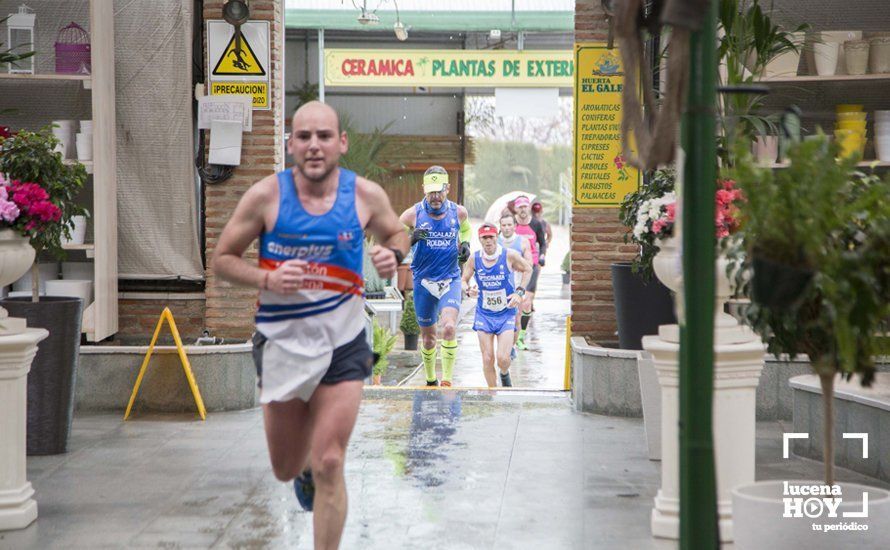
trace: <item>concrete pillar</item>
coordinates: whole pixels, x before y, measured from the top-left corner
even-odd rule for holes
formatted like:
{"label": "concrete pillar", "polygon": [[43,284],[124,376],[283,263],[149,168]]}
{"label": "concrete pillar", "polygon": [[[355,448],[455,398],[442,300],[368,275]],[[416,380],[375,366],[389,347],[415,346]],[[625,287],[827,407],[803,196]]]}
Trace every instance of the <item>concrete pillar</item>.
{"label": "concrete pillar", "polygon": [[0,336],[0,531],[25,528],[37,518],[37,505],[33,497],[34,491],[26,476],[27,375],[32,361],[37,352],[37,343],[49,336],[45,329],[25,329],[17,334]]}
{"label": "concrete pillar", "polygon": [[[764,347],[759,337],[745,327],[727,321],[730,317],[723,314],[715,329],[713,423],[718,499],[718,511],[721,542],[733,541],[731,491],[735,486],[755,481],[755,438],[756,390],[764,362]],[[662,485],[656,496],[651,518],[652,534],[658,538],[679,539],[679,432],[678,428],[679,408],[679,327],[675,325],[660,326],[659,336],[647,336],[643,338],[643,348],[652,355],[662,392],[661,407],[662,453]]]}

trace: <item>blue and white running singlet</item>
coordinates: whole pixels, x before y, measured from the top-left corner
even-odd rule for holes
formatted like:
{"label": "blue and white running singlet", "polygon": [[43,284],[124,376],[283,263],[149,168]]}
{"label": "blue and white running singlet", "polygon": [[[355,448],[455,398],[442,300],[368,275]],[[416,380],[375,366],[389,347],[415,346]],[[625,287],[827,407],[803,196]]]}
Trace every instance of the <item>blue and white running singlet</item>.
{"label": "blue and white running singlet", "polygon": [[257,330],[268,339],[264,346],[261,402],[286,401],[295,397],[308,401],[330,364],[333,350],[354,340],[364,328],[363,278],[362,274],[364,234],[356,209],[356,174],[340,167],[336,201],[327,213],[316,216],[305,211],[298,196],[292,170],[278,172],[279,210],[274,229],[260,236],[260,268],[273,270],[286,260],[299,259],[309,263],[302,287],[295,294],[281,295],[269,290],[260,290],[256,318]]}
{"label": "blue and white running singlet", "polygon": [[[517,233],[514,233],[512,240],[508,242],[503,236],[499,236],[498,241],[500,245],[506,249],[514,249],[520,256],[524,258],[522,245],[525,238]],[[522,273],[518,272],[514,272],[514,287],[519,286],[521,281]]]}
{"label": "blue and white running singlet", "polygon": [[473,330],[494,334],[499,334],[505,331],[515,329],[515,323],[516,307],[508,307],[508,299],[514,292],[513,273],[509,266],[507,250],[499,245],[497,251],[498,256],[496,262],[490,267],[484,264],[481,251],[476,251],[474,259],[474,275],[479,289]]}
{"label": "blue and white running singlet", "polygon": [[460,270],[458,263],[458,255],[459,221],[457,205],[447,200],[443,207],[445,214],[442,219],[435,219],[426,212],[422,202],[415,205],[415,229],[426,231],[426,238],[418,241],[413,250],[413,260],[411,265],[414,279],[414,303],[418,324],[422,327],[432,326],[437,323],[439,313],[447,306],[459,310],[461,299]]}

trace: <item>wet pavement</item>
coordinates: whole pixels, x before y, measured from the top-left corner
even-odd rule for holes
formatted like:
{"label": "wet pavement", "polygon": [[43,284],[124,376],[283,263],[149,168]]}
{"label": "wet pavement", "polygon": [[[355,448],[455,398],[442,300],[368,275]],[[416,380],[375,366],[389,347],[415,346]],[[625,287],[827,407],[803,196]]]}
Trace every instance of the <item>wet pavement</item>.
{"label": "wet pavement", "polygon": [[[646,524],[658,476],[657,464],[647,460],[640,421],[575,414],[565,396],[518,391],[506,393],[368,389],[346,462],[350,509],[341,549],[441,548],[668,548],[649,539]],[[210,414],[205,423],[182,416],[153,415],[122,423],[119,415],[77,415],[68,455],[29,458],[29,478],[35,486],[40,516],[37,522],[23,531],[0,533],[0,548],[311,548],[311,515],[298,510],[291,486],[277,482],[270,472],[259,410]]]}
{"label": "wet pavement", "polygon": [[[526,341],[529,346],[528,350],[518,352],[510,370],[514,388],[548,390],[562,390],[564,383],[565,345],[565,329],[566,319],[570,312],[569,287],[562,285],[561,274],[558,270],[546,270],[541,273],[534,305],[535,311],[530,322]],[[457,387],[486,387],[482,366],[482,358],[476,333],[472,329],[475,311],[475,300],[463,299],[460,322],[457,337],[459,348],[454,370],[453,384]],[[417,387],[426,385],[424,372],[420,369],[403,383],[408,386]],[[441,379],[441,367],[437,364],[437,373]]]}
{"label": "wet pavement", "polygon": [[[642,420],[574,413],[567,397],[551,392],[513,391],[402,390],[368,388],[348,453],[346,471],[350,507],[341,549],[672,549],[675,543],[650,538],[649,516],[659,481],[659,463],[647,460]],[[149,415],[122,422],[120,415],[76,415],[68,455],[28,458],[28,475],[35,488],[39,511],[38,521],[24,530],[0,533],[0,549],[189,548],[301,549],[312,548],[311,514],[300,511],[290,485],[277,482],[270,471],[259,409],[247,411],[209,414],[205,423],[183,415]],[[781,457],[781,434],[792,426],[773,422],[757,424],[757,479],[819,479],[821,463]],[[839,468],[838,479],[862,482],[865,477]]]}

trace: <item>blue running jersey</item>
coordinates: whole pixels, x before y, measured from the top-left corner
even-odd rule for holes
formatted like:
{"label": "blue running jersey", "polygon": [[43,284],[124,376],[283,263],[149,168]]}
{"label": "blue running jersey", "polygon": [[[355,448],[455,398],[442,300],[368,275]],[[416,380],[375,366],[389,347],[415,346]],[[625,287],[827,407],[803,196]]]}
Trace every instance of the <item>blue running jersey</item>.
{"label": "blue running jersey", "polygon": [[490,267],[485,266],[481,251],[476,251],[474,261],[475,271],[474,275],[479,289],[476,312],[477,317],[481,315],[488,316],[515,315],[516,309],[507,307],[508,299],[514,292],[513,272],[507,262],[507,249],[500,248],[501,253],[496,262]]}
{"label": "blue running jersey", "polygon": [[414,248],[411,266],[415,280],[428,279],[435,282],[460,276],[460,269],[458,265],[458,250],[459,222],[457,205],[449,200],[445,205],[445,216],[441,219],[437,220],[431,217],[425,210],[422,203],[415,204],[416,219],[414,228],[427,231],[426,239],[418,241]]}

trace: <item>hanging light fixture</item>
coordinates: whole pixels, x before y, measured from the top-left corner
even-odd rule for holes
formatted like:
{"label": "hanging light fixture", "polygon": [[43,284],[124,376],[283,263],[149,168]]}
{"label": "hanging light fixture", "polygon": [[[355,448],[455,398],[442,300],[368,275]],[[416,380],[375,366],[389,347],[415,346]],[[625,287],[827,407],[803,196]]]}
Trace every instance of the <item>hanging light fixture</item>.
{"label": "hanging light fixture", "polygon": [[[367,4],[367,0],[363,0],[362,8],[359,8],[361,12],[357,20],[360,24],[365,25],[376,25],[380,22],[379,18],[376,14],[376,9],[373,11],[368,11]],[[353,0],[353,5],[358,8],[358,7],[355,3],[355,0]]]}
{"label": "hanging light fixture", "polygon": [[393,27],[396,38],[400,41],[406,41],[408,38],[408,30],[406,26],[401,22],[398,7],[396,0],[393,0],[395,7],[396,11],[397,19]]}

